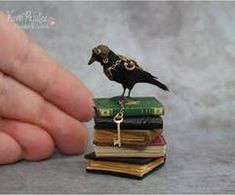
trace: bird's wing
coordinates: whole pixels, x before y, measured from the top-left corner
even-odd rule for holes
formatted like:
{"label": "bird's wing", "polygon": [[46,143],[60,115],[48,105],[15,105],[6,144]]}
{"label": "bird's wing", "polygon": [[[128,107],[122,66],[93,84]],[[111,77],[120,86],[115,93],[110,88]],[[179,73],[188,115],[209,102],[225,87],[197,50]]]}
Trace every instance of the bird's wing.
{"label": "bird's wing", "polygon": [[133,66],[138,69],[144,69],[133,59],[122,55],[118,55],[121,60],[127,63],[128,63],[128,64],[131,68]]}
{"label": "bird's wing", "polygon": [[[129,64],[131,65],[129,66],[135,66],[135,70],[138,69],[136,70],[141,71],[145,72],[143,68],[141,68],[143,67],[139,65],[134,59],[126,57],[122,55],[118,55],[121,60],[123,60],[123,61],[128,63]],[[157,77],[152,75],[152,77],[155,79],[159,79]]]}

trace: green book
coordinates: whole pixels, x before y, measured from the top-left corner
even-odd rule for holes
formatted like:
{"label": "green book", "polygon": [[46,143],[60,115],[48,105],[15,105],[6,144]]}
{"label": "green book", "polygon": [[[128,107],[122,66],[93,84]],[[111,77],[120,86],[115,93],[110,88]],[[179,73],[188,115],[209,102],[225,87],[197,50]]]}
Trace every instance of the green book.
{"label": "green book", "polygon": [[[165,110],[163,104],[158,100],[154,97],[134,97],[130,99],[125,101],[124,108],[124,116],[159,116],[164,114]],[[117,98],[95,98],[94,101],[95,102],[95,106],[96,116],[103,117],[114,117],[120,110],[120,106],[118,101]]]}

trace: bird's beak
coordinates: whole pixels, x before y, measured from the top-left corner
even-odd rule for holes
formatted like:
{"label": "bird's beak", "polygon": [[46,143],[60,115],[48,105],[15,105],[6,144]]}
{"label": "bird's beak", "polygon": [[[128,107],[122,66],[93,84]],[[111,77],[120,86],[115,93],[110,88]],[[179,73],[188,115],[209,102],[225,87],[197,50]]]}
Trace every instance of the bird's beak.
{"label": "bird's beak", "polygon": [[96,57],[93,55],[95,54],[93,54],[90,59],[88,63],[88,65],[90,65],[96,61]]}

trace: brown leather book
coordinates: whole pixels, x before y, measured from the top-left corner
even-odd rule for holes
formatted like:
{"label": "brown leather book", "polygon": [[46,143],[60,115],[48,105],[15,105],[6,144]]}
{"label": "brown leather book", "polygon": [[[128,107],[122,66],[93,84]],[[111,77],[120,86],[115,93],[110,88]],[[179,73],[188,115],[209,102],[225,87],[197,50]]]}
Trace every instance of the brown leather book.
{"label": "brown leather book", "polygon": [[135,148],[126,147],[120,146],[122,147],[115,146],[117,147],[111,146],[99,146],[95,145],[94,149],[97,157],[133,157],[144,158],[148,157],[155,158],[163,156],[165,156],[166,152],[166,147],[167,145],[165,140],[163,136],[161,135],[152,140],[150,144],[151,145],[145,146],[147,147],[139,148],[135,147]]}
{"label": "brown leather book", "polygon": [[[140,129],[132,130],[122,129],[121,132],[121,146],[124,147],[139,148],[149,146],[153,139],[162,134],[162,129],[148,130],[138,130]],[[93,143],[97,146],[114,146],[114,140],[117,140],[118,137],[117,130],[111,129],[95,129],[94,135],[94,139]]]}

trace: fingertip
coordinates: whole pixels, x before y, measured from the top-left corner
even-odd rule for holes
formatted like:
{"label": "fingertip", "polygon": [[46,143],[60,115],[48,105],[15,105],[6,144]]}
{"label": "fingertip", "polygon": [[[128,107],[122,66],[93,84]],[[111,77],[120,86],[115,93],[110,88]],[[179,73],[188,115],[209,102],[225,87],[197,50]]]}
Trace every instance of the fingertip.
{"label": "fingertip", "polygon": [[[38,119],[38,124],[41,126],[52,136],[56,146],[62,153],[69,154],[78,154],[82,153],[85,149],[87,144],[88,135],[87,129],[82,122],[79,121],[67,114],[63,112],[53,105],[46,102],[44,102],[41,109],[41,113],[39,118]],[[84,108],[80,107],[82,113],[82,109],[86,109],[86,105],[83,104]],[[92,115],[89,116],[89,113],[86,115],[90,118]]]}
{"label": "fingertip", "polygon": [[88,101],[84,104],[84,108],[81,108],[85,111],[81,112],[84,114],[80,116],[79,119],[79,120],[83,122],[87,122],[91,120],[94,116],[94,105],[95,105],[93,100],[92,95],[91,97],[86,100]]}
{"label": "fingertip", "polygon": [[[79,86],[80,90],[80,93],[76,95],[76,100],[73,104],[73,111],[74,111],[72,115],[74,117],[78,120],[82,122],[87,122],[91,120],[94,116],[94,111],[93,107],[94,107],[93,95],[85,85],[78,79],[76,80],[80,82]],[[72,111],[72,109],[69,110]],[[67,112],[70,113],[72,112]]]}
{"label": "fingertip", "polygon": [[9,164],[15,163],[16,162],[22,159],[22,151],[20,145],[10,136],[4,133],[0,132],[0,146],[1,144],[0,151],[0,165]]}
{"label": "fingertip", "polygon": [[20,146],[23,151],[23,159],[35,161],[46,159],[52,155],[54,151],[54,144],[53,140],[49,134],[41,128],[31,124],[12,120],[6,120],[2,121],[1,122],[1,129],[2,131],[10,136],[15,139]]}
{"label": "fingertip", "polygon": [[54,147],[55,149],[54,143],[52,139],[49,135],[49,134],[45,132],[46,131],[39,129],[41,130],[36,133],[38,135],[31,135],[37,137],[37,140],[31,139],[29,139],[27,145],[28,143],[27,150],[26,148],[24,159],[33,161],[37,161],[46,159],[52,156],[54,152]]}
{"label": "fingertip", "polygon": [[88,140],[88,134],[87,129],[84,124],[81,123],[77,124],[77,129],[70,129],[69,131],[65,131],[65,132],[63,135],[63,140],[61,140],[58,144],[57,142],[57,146],[60,151],[61,152],[68,155],[75,155],[80,154],[84,152],[87,146]]}

